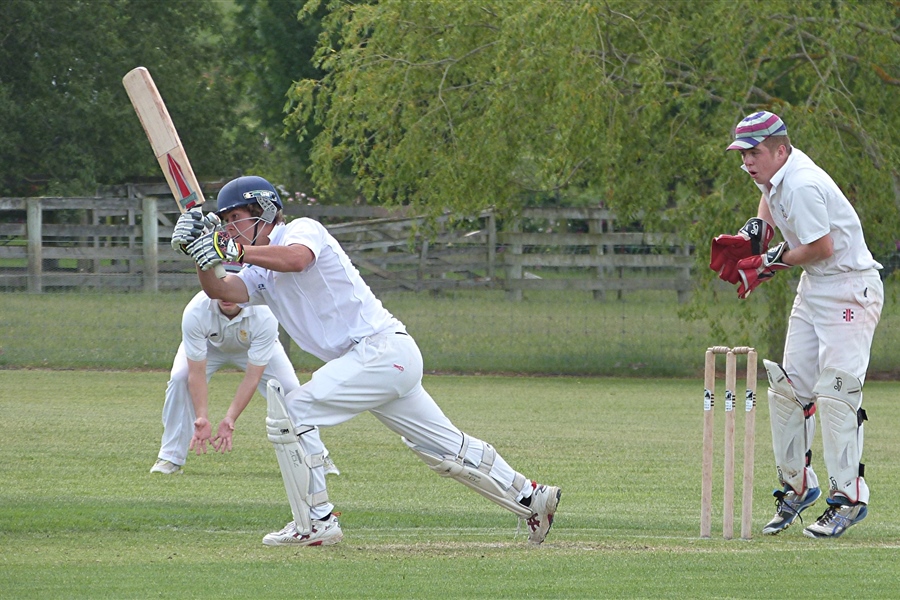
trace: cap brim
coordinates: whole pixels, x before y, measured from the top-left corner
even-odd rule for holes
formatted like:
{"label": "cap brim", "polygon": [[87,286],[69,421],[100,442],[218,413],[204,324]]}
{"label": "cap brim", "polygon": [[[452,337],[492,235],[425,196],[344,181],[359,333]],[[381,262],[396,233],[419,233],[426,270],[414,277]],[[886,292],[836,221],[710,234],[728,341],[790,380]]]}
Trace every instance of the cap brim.
{"label": "cap brim", "polygon": [[731,145],[726,148],[726,150],[746,150],[754,147],[763,141],[766,137],[743,137],[733,141]]}

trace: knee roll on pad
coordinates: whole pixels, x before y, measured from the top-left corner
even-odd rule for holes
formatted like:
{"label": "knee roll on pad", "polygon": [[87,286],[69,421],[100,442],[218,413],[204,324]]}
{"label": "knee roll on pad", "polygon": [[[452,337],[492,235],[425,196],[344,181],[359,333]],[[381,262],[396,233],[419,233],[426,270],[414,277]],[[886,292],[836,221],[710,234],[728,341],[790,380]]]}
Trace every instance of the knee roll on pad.
{"label": "knee roll on pad", "polygon": [[779,477],[783,485],[789,485],[796,493],[802,493],[806,487],[806,468],[809,464],[810,452],[810,443],[814,435],[815,421],[811,418],[815,411],[815,404],[804,406],[796,397],[790,380],[780,364],[763,359],[769,382],[768,395],[774,454]]}
{"label": "knee roll on pad", "polygon": [[532,511],[516,501],[528,480],[517,472],[511,485],[507,490],[489,475],[497,453],[490,444],[483,442],[483,451],[481,463],[476,466],[466,462],[465,458],[469,443],[469,436],[463,432],[463,443],[457,456],[443,456],[411,443],[405,438],[401,438],[408,447],[430,468],[440,475],[454,479],[467,486],[504,508],[523,518],[531,517]]}
{"label": "knee roll on pad", "polygon": [[860,501],[867,502],[867,497],[863,499],[865,483],[861,482],[862,466],[860,462],[863,448],[863,424],[865,413],[862,409],[862,386],[860,380],[849,372],[829,367],[822,372],[814,390],[818,400],[820,418],[822,425],[824,459],[829,475],[831,489],[844,495],[853,502]]}
{"label": "knee roll on pad", "polygon": [[323,454],[307,455],[299,442],[299,436],[314,430],[312,426],[298,433],[289,419],[284,401],[283,391],[279,382],[271,378],[267,385],[267,411],[266,426],[269,441],[273,444],[297,530],[302,534],[309,534],[311,530],[310,508],[328,500],[326,490],[315,494],[309,494],[311,469],[324,464]]}

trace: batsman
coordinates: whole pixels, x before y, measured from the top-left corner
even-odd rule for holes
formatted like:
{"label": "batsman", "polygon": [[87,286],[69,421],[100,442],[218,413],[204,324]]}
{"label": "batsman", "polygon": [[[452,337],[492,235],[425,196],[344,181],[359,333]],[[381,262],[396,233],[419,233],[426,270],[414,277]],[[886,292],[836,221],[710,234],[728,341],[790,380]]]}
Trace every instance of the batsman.
{"label": "batsman", "polygon": [[[338,241],[317,221],[304,217],[285,222],[281,199],[272,184],[258,176],[243,176],[229,182],[219,191],[217,212],[225,228],[203,234],[185,247],[197,263],[200,283],[208,296],[241,304],[266,304],[299,347],[324,361],[308,382],[289,392],[272,379],[268,384],[268,437],[275,447],[293,517],[284,528],[264,536],[263,544],[275,546],[321,546],[339,543],[344,535],[326,490],[323,470],[324,450],[316,428],[338,425],[367,411],[397,435],[433,472],[463,484],[525,521],[529,542],[540,545],[550,530],[561,494],[560,487],[540,484],[515,470],[491,444],[455,427],[422,385],[423,359],[417,344],[404,325],[387,310],[369,288]],[[220,279],[211,270],[223,261],[246,263],[245,269]]]}
{"label": "batsman", "polygon": [[[747,116],[736,126],[734,140],[726,149],[740,151],[744,168],[762,192],[757,214],[735,235],[720,235],[712,240],[710,267],[725,281],[738,285],[738,296],[743,299],[779,271],[798,266],[803,269],[789,318],[782,365],[764,359],[769,382],[768,397],[775,462],[781,487],[775,490],[776,514],[762,531],[773,536],[786,529],[821,497],[820,483],[811,463],[811,446],[816,427],[816,411],[822,428],[823,457],[828,476],[827,508],[818,519],[802,531],[811,538],[836,538],[868,515],[869,493],[862,462],[864,409],[862,389],[870,357],[872,339],[881,314],[884,294],[879,271],[882,267],[868,250],[858,214],[830,176],[799,149],[792,147],[784,121],[772,112],[762,111]],[[784,241],[769,247],[777,227]]]}

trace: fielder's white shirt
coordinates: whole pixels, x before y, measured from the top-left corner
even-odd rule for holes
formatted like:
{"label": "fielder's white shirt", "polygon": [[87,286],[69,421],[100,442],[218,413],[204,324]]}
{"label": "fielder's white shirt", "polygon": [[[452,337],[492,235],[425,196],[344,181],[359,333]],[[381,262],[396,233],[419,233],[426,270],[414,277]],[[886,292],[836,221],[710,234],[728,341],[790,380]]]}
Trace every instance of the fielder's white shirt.
{"label": "fielder's white shirt", "polygon": [[271,311],[267,307],[249,306],[243,307],[240,313],[231,319],[222,314],[217,303],[201,291],[188,304],[183,311],[182,324],[182,340],[187,358],[193,361],[205,361],[209,349],[214,349],[226,355],[246,355],[248,363],[257,366],[264,366],[269,363],[275,349],[278,336],[278,323]]}
{"label": "fielder's white shirt", "polygon": [[830,233],[834,243],[834,251],[831,257],[801,266],[808,274],[817,276],[832,275],[844,272],[883,268],[873,257],[866,244],[860,220],[855,210],[832,178],[803,152],[794,147],[784,166],[772,177],[770,191],[765,185],[757,184],[763,194],[776,225],[791,248],[813,242]]}
{"label": "fielder's white shirt", "polygon": [[299,243],[309,248],[315,256],[313,261],[303,272],[277,272],[247,264],[238,275],[245,283],[252,304],[266,304],[271,309],[278,321],[300,348],[326,362],[340,357],[361,340],[378,333],[394,331],[405,331],[403,324],[387,311],[365,282],[336,239],[317,221],[307,218],[298,218],[287,224],[276,225],[270,235],[270,245],[287,246]]}

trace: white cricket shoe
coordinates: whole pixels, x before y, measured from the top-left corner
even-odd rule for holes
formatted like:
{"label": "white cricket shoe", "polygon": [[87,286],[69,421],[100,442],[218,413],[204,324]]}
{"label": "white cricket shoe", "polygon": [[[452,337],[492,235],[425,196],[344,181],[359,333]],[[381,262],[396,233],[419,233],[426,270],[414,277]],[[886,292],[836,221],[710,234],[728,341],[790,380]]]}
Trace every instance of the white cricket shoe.
{"label": "white cricket shoe", "polygon": [[340,475],[340,471],[336,466],[334,462],[330,457],[330,455],[326,455],[323,460],[324,472],[327,475]]}
{"label": "white cricket shoe", "polygon": [[323,546],[336,544],[342,540],[343,534],[336,515],[333,513],[323,520],[311,519],[311,533],[303,536],[298,532],[294,521],[289,522],[282,530],[267,534],[263,539],[263,544],[270,546],[288,545],[293,546]]}
{"label": "white cricket shoe", "polygon": [[533,511],[531,516],[525,520],[530,532],[528,539],[531,544],[539,544],[543,542],[552,525],[554,517],[561,495],[560,487],[542,485],[534,483],[535,487],[531,497],[529,508]]}
{"label": "white cricket shoe", "polygon": [[159,473],[171,475],[172,474],[179,474],[183,472],[181,466],[164,459],[158,459],[150,469],[150,473]]}

